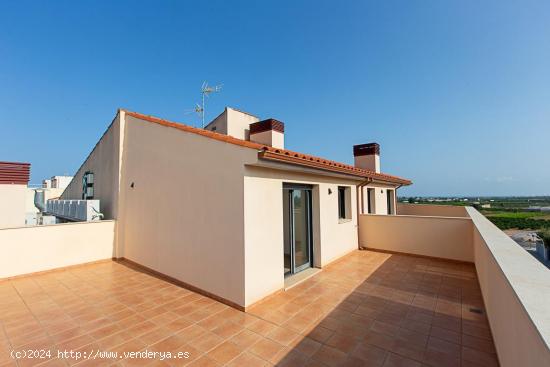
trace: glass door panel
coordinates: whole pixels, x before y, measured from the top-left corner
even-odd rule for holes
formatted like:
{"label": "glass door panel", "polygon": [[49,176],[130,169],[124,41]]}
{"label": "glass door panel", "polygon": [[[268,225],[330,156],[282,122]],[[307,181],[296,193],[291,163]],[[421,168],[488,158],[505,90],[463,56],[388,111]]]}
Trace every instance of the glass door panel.
{"label": "glass door panel", "polygon": [[283,190],[283,211],[284,249],[284,270],[285,276],[296,273],[311,266],[312,261],[311,222],[311,189],[300,187],[285,187]]}
{"label": "glass door panel", "polygon": [[291,240],[292,242],[291,233],[291,220],[292,218],[290,214],[291,202],[291,190],[283,190],[283,219],[284,241],[284,272],[285,276],[292,273],[292,247]]}
{"label": "glass door panel", "polygon": [[293,206],[294,252],[294,271],[297,272],[309,266],[310,264],[309,227],[309,219],[308,190],[293,190],[292,195]]}

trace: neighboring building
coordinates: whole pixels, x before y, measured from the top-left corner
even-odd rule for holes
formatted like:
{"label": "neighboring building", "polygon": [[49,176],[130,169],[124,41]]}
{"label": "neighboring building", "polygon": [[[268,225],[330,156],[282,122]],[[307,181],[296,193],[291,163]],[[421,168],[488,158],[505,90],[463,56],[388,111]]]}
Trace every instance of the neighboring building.
{"label": "neighboring building", "polygon": [[25,224],[30,226],[39,224],[38,218],[38,214],[40,211],[35,205],[35,194],[37,190],[44,192],[44,200],[59,198],[72,179],[72,176],[53,176],[49,179],[43,179],[41,188],[31,187],[27,187],[26,199],[25,220]]}
{"label": "neighboring building", "polygon": [[47,179],[43,180],[42,186],[43,188],[54,189],[63,190],[69,185],[73,178],[73,176],[52,176],[51,179]]}
{"label": "neighboring building", "polygon": [[84,162],[60,199],[99,199],[105,219],[117,219],[115,257],[126,259],[175,279],[238,308],[244,308],[285,287],[285,281],[304,269],[320,268],[358,248],[358,213],[396,214],[396,191],[400,186],[412,184],[409,180],[382,173],[380,169],[380,147],[374,143],[355,146],[353,150],[355,161],[353,166],[284,149],[284,123],[274,119],[263,120],[232,108],[227,109],[203,129],[196,128],[129,111],[119,110],[112,123]]}
{"label": "neighboring building", "polygon": [[20,227],[25,225],[26,199],[26,194],[30,173],[30,163],[10,162],[0,162],[0,228]]}

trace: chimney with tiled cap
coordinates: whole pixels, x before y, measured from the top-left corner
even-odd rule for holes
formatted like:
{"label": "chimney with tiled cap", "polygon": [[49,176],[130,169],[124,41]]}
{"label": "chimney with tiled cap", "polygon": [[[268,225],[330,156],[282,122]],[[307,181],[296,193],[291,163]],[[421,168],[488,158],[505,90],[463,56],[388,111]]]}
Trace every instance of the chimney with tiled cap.
{"label": "chimney with tiled cap", "polygon": [[250,124],[250,131],[249,129],[250,137],[250,141],[271,146],[277,148],[284,149],[284,123],[280,121],[273,119],[268,119]]}
{"label": "chimney with tiled cap", "polygon": [[354,163],[355,167],[368,170],[373,172],[380,173],[380,148],[379,144],[375,143],[368,143],[366,144],[354,145],[353,149],[354,157]]}

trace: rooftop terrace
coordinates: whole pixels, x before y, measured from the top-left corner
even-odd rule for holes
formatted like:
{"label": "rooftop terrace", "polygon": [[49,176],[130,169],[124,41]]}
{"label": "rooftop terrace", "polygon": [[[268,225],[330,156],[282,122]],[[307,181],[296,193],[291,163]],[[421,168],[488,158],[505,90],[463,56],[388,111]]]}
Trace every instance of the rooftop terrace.
{"label": "rooftop terrace", "polygon": [[[311,278],[288,291],[279,293],[245,313],[135,269],[128,264],[110,261],[13,279],[0,282],[0,366],[16,365],[8,353],[12,350],[37,349],[52,349],[52,359],[19,359],[19,366],[37,365],[52,366],[117,365],[272,366],[494,366],[498,364],[474,266],[469,264],[369,251],[356,251]],[[57,351],[67,349],[85,352],[96,350],[126,352],[143,350],[169,352],[190,352],[189,359],[156,360],[139,358],[82,360],[57,358]]]}

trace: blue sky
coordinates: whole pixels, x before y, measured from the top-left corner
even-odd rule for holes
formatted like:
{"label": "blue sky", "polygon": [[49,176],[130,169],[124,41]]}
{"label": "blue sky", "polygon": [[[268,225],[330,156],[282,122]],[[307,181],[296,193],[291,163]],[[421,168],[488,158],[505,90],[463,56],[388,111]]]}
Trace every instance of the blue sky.
{"label": "blue sky", "polygon": [[413,179],[415,185],[401,190],[402,195],[550,195],[550,1],[262,1],[203,1],[0,2],[0,160],[32,162],[32,183],[56,174],[73,174],[99,139],[119,107],[195,125],[199,119],[184,112],[199,101],[199,90],[203,80],[224,85],[223,92],[208,99],[207,118],[214,118],[227,104],[264,117],[273,117],[286,122],[286,148],[352,163],[352,145],[374,141],[381,144],[382,171]]}

